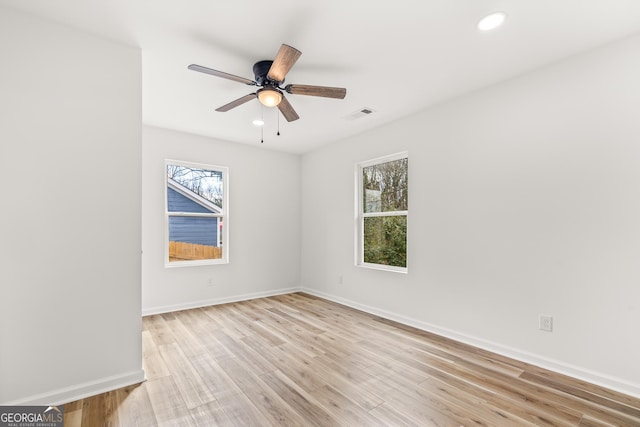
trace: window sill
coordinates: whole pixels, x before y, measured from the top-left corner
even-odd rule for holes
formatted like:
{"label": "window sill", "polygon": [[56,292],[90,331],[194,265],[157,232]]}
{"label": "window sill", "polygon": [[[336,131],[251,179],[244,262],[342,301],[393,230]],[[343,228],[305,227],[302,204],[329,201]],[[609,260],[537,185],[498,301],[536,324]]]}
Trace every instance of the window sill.
{"label": "window sill", "polygon": [[396,273],[408,274],[408,267],[400,267],[390,266],[379,264],[360,263],[362,264],[356,264],[356,267],[364,268],[369,269],[386,271]]}

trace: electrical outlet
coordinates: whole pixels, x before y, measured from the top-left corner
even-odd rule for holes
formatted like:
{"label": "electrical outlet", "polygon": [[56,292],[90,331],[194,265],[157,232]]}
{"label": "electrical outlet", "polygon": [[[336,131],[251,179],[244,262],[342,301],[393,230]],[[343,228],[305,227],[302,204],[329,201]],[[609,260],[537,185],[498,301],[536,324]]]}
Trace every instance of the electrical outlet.
{"label": "electrical outlet", "polygon": [[212,287],[213,285],[213,278],[208,278],[207,283],[207,287]]}
{"label": "electrical outlet", "polygon": [[543,331],[552,332],[553,328],[553,317],[549,315],[540,315],[539,318],[539,329]]}
{"label": "electrical outlet", "polygon": [[344,276],[340,275],[338,277],[338,284],[343,284],[343,277]]}

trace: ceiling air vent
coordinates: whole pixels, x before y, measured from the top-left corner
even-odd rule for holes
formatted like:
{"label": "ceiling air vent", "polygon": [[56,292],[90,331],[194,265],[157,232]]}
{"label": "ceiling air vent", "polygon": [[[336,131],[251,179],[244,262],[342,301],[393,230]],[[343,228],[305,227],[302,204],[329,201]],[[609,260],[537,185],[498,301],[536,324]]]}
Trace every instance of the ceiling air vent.
{"label": "ceiling air vent", "polygon": [[372,114],[374,111],[373,109],[366,107],[364,107],[354,112],[343,117],[344,119],[349,120],[354,120],[362,118]]}

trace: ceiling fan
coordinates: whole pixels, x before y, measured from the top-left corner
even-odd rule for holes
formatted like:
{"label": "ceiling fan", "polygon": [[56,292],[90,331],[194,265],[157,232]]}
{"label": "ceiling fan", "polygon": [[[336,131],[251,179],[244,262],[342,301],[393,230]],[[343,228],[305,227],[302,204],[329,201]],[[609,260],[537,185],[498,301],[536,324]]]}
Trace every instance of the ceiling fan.
{"label": "ceiling fan", "polygon": [[291,84],[282,87],[285,77],[302,53],[298,50],[286,44],[282,44],[274,60],[264,60],[256,62],[253,66],[255,81],[195,64],[188,65],[188,69],[239,82],[252,86],[261,86],[256,92],[244,96],[220,107],[215,111],[226,112],[256,98],[264,105],[268,107],[277,106],[288,122],[297,120],[299,116],[285,97],[283,91],[289,94],[315,96],[342,99],[346,96],[346,89],[342,88],[319,86]]}

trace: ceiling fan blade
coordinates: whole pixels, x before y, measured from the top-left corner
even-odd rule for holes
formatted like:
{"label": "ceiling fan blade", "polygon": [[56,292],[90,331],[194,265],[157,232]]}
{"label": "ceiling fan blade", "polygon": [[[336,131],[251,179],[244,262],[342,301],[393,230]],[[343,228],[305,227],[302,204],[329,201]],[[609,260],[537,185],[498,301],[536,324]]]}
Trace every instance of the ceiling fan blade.
{"label": "ceiling fan blade", "polygon": [[278,105],[278,108],[288,122],[294,121],[300,118],[286,98],[283,96],[281,101]]}
{"label": "ceiling fan blade", "polygon": [[228,111],[249,101],[256,98],[256,93],[251,93],[220,107],[215,110],[219,112],[224,112]]}
{"label": "ceiling fan blade", "polygon": [[255,81],[238,76],[216,70],[194,64],[192,64],[187,67],[191,70],[200,72],[227,79],[242,83],[249,85],[254,85],[258,84]]}
{"label": "ceiling fan blade", "polygon": [[295,63],[302,53],[298,50],[285,44],[282,44],[268,72],[267,77],[271,80],[278,82],[283,82],[287,73]]}
{"label": "ceiling fan blade", "polygon": [[286,92],[292,94],[314,96],[333,98],[340,99],[344,99],[346,95],[346,88],[341,88],[320,86],[304,85],[290,84],[285,87]]}

